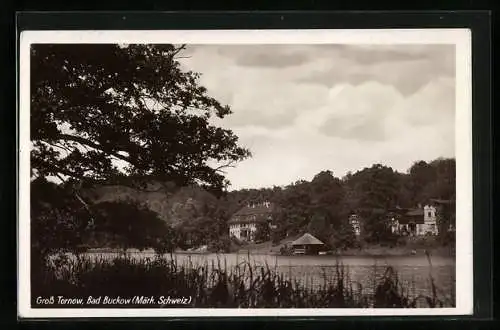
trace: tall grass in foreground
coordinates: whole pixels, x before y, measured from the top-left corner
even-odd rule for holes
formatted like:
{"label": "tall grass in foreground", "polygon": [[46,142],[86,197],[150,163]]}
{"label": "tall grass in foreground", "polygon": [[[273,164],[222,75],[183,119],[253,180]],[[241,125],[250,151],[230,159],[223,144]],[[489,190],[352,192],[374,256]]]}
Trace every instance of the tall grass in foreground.
{"label": "tall grass in foreground", "polygon": [[[105,296],[116,297],[152,296],[191,297],[190,306],[182,305],[155,306],[149,305],[128,305],[119,307],[187,307],[256,308],[402,308],[429,307],[452,307],[456,302],[438,296],[438,291],[430,274],[432,286],[428,296],[421,295],[410,299],[409,290],[401,284],[394,269],[389,266],[381,276],[374,276],[374,289],[369,292],[361,284],[351,281],[348,268],[337,262],[333,274],[323,276],[323,284],[315,286],[278,272],[277,267],[259,266],[248,260],[228,268],[225,260],[195,265],[190,261],[181,264],[176,259],[161,256],[139,259],[127,256],[120,256],[112,258],[93,258],[82,256],[75,257],[59,256],[43,269],[32,271],[32,306],[37,308],[36,297],[58,296],[71,297]],[[106,307],[117,307],[112,305]]]}

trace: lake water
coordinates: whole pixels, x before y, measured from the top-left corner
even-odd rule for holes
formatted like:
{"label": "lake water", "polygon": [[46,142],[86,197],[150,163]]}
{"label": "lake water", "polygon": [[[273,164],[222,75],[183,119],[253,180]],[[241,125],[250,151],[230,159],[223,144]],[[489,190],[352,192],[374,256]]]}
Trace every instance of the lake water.
{"label": "lake water", "polygon": [[[455,296],[455,258],[435,256],[431,257],[432,267],[425,256],[391,256],[383,257],[361,256],[284,256],[235,254],[200,254],[176,253],[172,255],[179,264],[196,266],[201,265],[225,267],[229,270],[236,265],[249,261],[252,266],[258,268],[267,266],[271,269],[283,274],[283,277],[295,280],[308,287],[316,287],[334,280],[338,263],[343,265],[354,290],[361,285],[364,292],[368,293],[372,292],[375,285],[383,276],[389,265],[397,272],[398,278],[410,297],[414,297],[420,294],[431,295],[431,275],[438,290],[438,296],[450,299]],[[154,253],[142,252],[128,254],[135,258],[154,258]],[[118,255],[111,253],[91,253],[95,256],[112,257]]]}

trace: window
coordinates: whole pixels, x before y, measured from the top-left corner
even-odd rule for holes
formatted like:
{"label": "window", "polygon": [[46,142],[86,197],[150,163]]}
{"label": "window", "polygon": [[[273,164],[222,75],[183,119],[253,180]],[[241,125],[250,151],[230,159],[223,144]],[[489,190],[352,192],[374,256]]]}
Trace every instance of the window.
{"label": "window", "polygon": [[430,210],[428,213],[428,217],[431,217],[432,216],[432,212]]}

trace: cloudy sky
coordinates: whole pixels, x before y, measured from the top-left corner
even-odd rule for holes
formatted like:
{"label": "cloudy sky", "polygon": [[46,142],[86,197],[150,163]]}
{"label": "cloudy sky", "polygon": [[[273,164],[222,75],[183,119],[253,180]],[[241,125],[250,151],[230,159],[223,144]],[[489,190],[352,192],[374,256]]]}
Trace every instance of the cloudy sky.
{"label": "cloudy sky", "polygon": [[440,157],[454,157],[455,67],[455,49],[452,45],[206,45],[189,45],[181,62],[184,67],[202,74],[200,81],[214,98],[230,106],[235,113],[216,123],[234,131],[240,138],[240,144],[251,149],[253,157],[240,163],[235,168],[227,170],[227,177],[232,183],[231,189],[267,187],[288,184],[300,179],[310,180],[318,172],[328,169],[340,177],[349,171],[353,172],[376,163],[388,165],[399,171],[406,171],[415,160],[430,160]]}

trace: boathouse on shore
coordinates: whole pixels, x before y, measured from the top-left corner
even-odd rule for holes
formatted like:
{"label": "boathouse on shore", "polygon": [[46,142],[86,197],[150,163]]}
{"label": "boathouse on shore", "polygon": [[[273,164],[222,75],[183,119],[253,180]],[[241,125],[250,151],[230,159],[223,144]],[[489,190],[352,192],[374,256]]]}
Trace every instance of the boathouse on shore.
{"label": "boathouse on shore", "polygon": [[309,233],[305,233],[305,234],[296,240],[291,243],[293,250],[293,254],[297,254],[314,255],[319,253],[319,251],[325,247],[325,244],[315,237]]}

